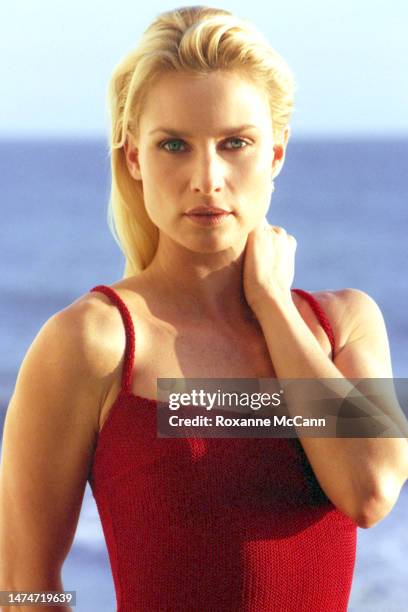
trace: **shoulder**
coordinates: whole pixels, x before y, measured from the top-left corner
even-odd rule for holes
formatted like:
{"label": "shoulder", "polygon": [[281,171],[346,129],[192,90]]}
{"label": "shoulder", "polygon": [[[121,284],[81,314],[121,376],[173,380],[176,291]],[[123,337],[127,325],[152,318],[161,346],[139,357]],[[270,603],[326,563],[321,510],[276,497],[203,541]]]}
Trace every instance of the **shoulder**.
{"label": "shoulder", "polygon": [[348,373],[355,376],[368,377],[374,376],[383,377],[392,376],[391,360],[389,344],[385,321],[381,309],[375,300],[368,294],[361,290],[352,288],[345,289],[313,292],[312,294],[325,312],[333,329],[336,342],[336,365],[346,368],[346,361],[350,364],[358,357],[360,361],[365,366],[359,372],[356,368]]}
{"label": "shoulder", "polygon": [[118,307],[112,302],[108,296],[101,291],[89,291],[63,310],[58,313],[61,325],[76,328],[78,339],[90,348],[101,348],[107,345],[107,340],[111,346],[113,340],[115,340],[120,333],[124,336],[123,322]]}
{"label": "shoulder", "polygon": [[382,319],[382,314],[380,308],[373,298],[364,291],[354,288],[345,288],[336,290],[327,290],[310,292],[328,316],[333,325],[342,326],[345,333],[351,330],[349,329],[367,318]]}
{"label": "shoulder", "polygon": [[65,340],[64,345],[67,349],[71,349],[77,354],[79,359],[83,359],[83,366],[86,362],[89,367],[96,367],[105,348],[112,347],[115,343],[116,339],[121,340],[120,336],[123,326],[118,308],[112,303],[106,295],[100,292],[88,292],[52,316],[44,326],[43,333],[52,338],[54,334]]}
{"label": "shoulder", "polygon": [[[333,330],[336,342],[336,346],[340,348],[346,343],[353,331],[365,325],[370,324],[375,326],[379,324],[383,325],[384,321],[380,308],[373,298],[363,291],[355,288],[344,288],[334,290],[330,289],[326,290],[312,291],[308,291],[318,303],[320,307],[326,315]],[[296,294],[292,294],[296,305],[299,310],[304,316],[313,317],[312,307],[300,296]]]}
{"label": "shoulder", "polygon": [[89,291],[67,307],[55,315],[56,323],[61,329],[61,333],[69,335],[73,340],[73,350],[78,351],[78,357],[84,372],[99,386],[102,396],[110,386],[112,377],[119,369],[124,354],[126,338],[124,324],[118,307],[104,293],[97,291],[93,292]]}
{"label": "shoulder", "polygon": [[62,413],[69,410],[73,419],[76,415],[97,431],[99,420],[99,412],[114,378],[119,375],[120,363],[124,353],[125,335],[120,315],[115,307],[103,295],[89,292],[54,314],[44,323],[32,342],[23,360],[16,380],[15,393],[26,398],[35,393],[38,397],[43,396]]}

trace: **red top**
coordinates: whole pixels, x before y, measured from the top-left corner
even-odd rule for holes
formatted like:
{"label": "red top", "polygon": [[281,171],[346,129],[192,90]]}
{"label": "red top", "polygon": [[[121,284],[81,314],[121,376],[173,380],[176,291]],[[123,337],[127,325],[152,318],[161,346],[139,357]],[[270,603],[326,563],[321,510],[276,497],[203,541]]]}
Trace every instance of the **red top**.
{"label": "red top", "polygon": [[[108,286],[98,285],[91,290],[105,293],[120,310],[126,331],[126,345],[121,388],[99,435],[89,482],[97,505],[107,546],[117,598],[117,612],[346,612],[355,562],[357,525],[331,503],[321,489],[298,439],[266,438],[158,438],[156,434],[156,401],[131,393],[135,343],[134,328],[129,310],[116,292]],[[328,320],[315,298],[303,290],[293,289],[309,302],[330,340],[334,354],[334,337]]]}

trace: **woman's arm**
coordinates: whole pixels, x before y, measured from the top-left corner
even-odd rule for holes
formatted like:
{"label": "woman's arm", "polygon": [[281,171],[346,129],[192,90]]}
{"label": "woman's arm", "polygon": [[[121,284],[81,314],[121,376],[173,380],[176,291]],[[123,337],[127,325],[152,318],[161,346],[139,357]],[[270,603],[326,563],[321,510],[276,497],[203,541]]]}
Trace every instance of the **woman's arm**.
{"label": "woman's arm", "polygon": [[[0,477],[0,584],[2,590],[39,591],[62,590],[61,569],[73,541],[92,458],[98,427],[99,408],[103,389],[101,360],[97,359],[95,330],[89,323],[92,318],[92,309],[86,301],[79,301],[50,318],[40,331],[27,352],[20,369],[5,419]],[[30,606],[18,609],[34,611],[35,607]],[[55,610],[69,609],[55,606]]]}
{"label": "woman's arm", "polygon": [[[266,296],[253,308],[263,330],[277,378],[284,379],[332,379],[387,378],[392,377],[390,354],[386,330],[381,312],[376,303],[365,293],[351,288],[337,292],[329,292],[320,296],[329,319],[336,322],[335,327],[338,344],[340,328],[344,337],[333,363],[323,350],[293,302],[289,292],[277,291]],[[370,527],[383,518],[392,508],[408,475],[408,446],[406,438],[307,438],[301,437],[300,441],[322,488],[333,504],[356,521],[360,527]]]}

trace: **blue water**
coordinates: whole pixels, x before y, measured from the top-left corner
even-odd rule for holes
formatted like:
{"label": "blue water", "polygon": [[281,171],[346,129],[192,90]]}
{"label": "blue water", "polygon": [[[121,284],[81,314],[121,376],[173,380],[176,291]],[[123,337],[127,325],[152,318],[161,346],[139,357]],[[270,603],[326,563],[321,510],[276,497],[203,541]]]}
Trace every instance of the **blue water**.
{"label": "blue water", "polygon": [[[109,190],[109,160],[104,142],[92,141],[30,142],[22,141],[4,142],[0,143],[0,173],[2,185],[2,222],[0,227],[1,265],[0,286],[1,292],[0,417],[4,412],[12,392],[20,363],[33,338],[47,319],[98,283],[111,284],[122,276],[123,258],[107,227],[106,208]],[[408,318],[406,314],[408,291],[408,240],[408,199],[407,194],[408,140],[360,141],[294,141],[289,144],[284,170],[276,181],[276,189],[268,216],[270,222],[284,227],[297,238],[296,274],[293,286],[311,290],[353,287],[363,290],[374,298],[382,310],[388,331],[395,377],[408,377]],[[350,607],[350,612],[403,612],[408,595],[405,552],[408,548],[408,534],[405,528],[408,505],[408,492],[406,486],[391,514],[373,529],[359,531],[358,557]],[[102,533],[93,498],[87,488],[75,540],[63,570],[64,587],[77,591],[77,610],[81,612],[114,611],[113,585]]]}

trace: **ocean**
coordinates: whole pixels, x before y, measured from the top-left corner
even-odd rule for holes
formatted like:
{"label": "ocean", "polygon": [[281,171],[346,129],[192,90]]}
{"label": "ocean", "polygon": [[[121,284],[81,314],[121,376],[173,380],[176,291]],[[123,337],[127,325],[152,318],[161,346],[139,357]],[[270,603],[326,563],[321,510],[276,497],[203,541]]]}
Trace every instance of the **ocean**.
{"label": "ocean", "polygon": [[[106,213],[109,190],[109,158],[106,143],[102,141],[46,141],[2,140],[0,144],[0,170],[2,193],[2,222],[0,227],[1,261],[0,288],[1,292],[0,415],[3,420],[23,356],[46,319],[98,284],[110,284],[121,278],[124,264],[122,255],[107,227]],[[408,194],[406,179],[408,163],[408,140],[342,140],[294,140],[289,143],[284,168],[277,179],[268,217],[270,223],[282,226],[297,239],[295,287],[313,291],[322,289],[357,288],[369,294],[381,308],[389,336],[394,378],[408,378],[408,318],[406,314],[408,295],[408,240]],[[374,528],[359,531],[356,569],[349,612],[404,612],[408,595],[406,566],[408,490],[405,486],[392,512]],[[63,569],[64,589],[77,590],[77,612],[111,612],[115,609],[113,584],[98,514],[90,490],[87,486],[75,539]]]}

